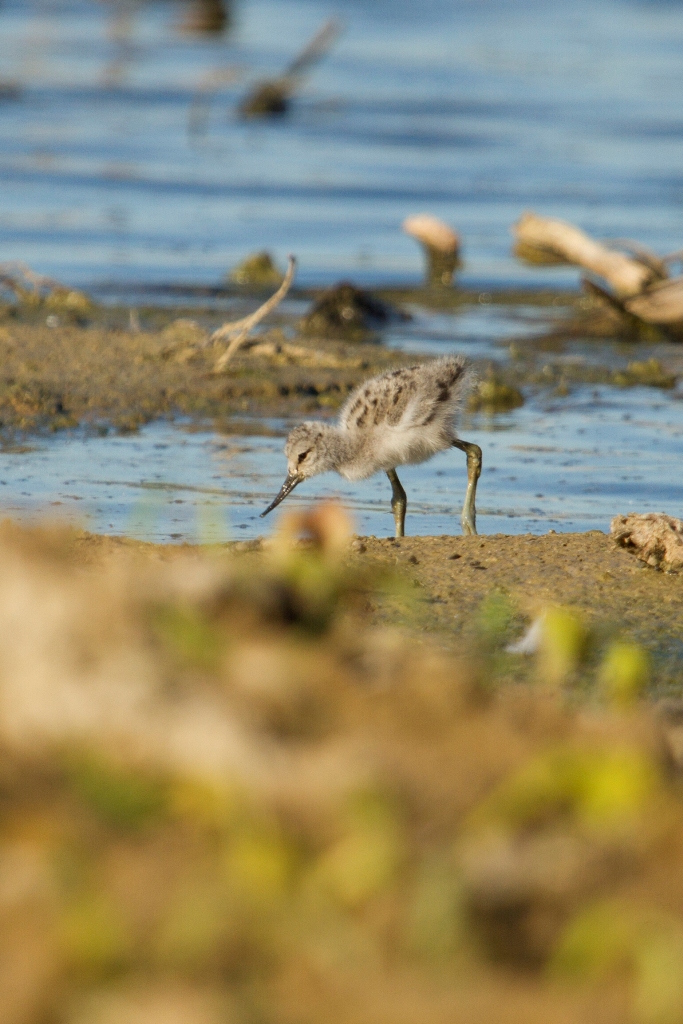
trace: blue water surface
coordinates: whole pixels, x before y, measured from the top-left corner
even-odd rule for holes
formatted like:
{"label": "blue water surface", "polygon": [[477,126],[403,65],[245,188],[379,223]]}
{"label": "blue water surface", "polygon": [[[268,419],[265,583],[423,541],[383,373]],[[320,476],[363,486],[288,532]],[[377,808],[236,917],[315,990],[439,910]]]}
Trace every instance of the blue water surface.
{"label": "blue water surface", "polygon": [[[77,0],[7,0],[0,9],[0,79],[17,84],[19,97],[0,99],[0,243],[3,260],[23,260],[40,272],[85,288],[108,282],[215,282],[248,251],[270,248],[282,263],[289,250],[299,255],[301,283],[323,283],[348,275],[360,282],[415,280],[422,270],[419,248],[399,230],[404,216],[427,209],[457,226],[465,242],[464,283],[575,283],[574,270],[529,270],[511,257],[509,228],[525,208],[570,219],[599,236],[635,238],[665,254],[683,245],[683,4],[661,0],[334,0],[236,0],[231,29],[220,37],[193,37],[178,30],[186,11],[180,4]],[[246,124],[236,116],[236,105],[253,80],[278,73],[331,13],[342,19],[344,30],[331,52],[311,75],[286,119]]]}
{"label": "blue water surface", "polygon": [[[267,520],[258,516],[279,489],[286,471],[282,436],[226,436],[160,421],[133,435],[101,437],[75,432],[36,442],[32,451],[0,452],[0,514],[28,522],[49,518],[108,534],[124,534],[156,542],[203,542],[246,539],[271,532],[284,508],[336,497],[350,509],[359,534],[392,536],[391,489],[384,473],[353,485],[332,474],[306,481]],[[683,476],[673,471],[683,450],[683,404],[681,397],[648,389],[579,388],[561,401],[542,394],[507,416],[474,416],[462,425],[462,435],[481,444],[485,467],[478,488],[478,529],[481,534],[567,532],[595,529],[606,531],[614,514],[656,510],[679,516],[683,507]],[[465,459],[459,452],[449,451],[420,466],[403,467],[399,472],[408,496],[407,534],[460,534],[459,517],[466,485]],[[271,421],[268,426],[285,431],[288,424]]]}

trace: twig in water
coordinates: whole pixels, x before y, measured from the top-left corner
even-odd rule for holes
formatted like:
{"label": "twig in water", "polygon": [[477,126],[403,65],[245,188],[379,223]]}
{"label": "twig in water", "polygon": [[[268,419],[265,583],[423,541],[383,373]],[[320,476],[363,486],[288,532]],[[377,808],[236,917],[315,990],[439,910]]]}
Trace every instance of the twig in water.
{"label": "twig in water", "polygon": [[288,292],[294,278],[296,263],[294,255],[289,255],[287,271],[279,288],[268,300],[253,313],[240,320],[224,324],[211,335],[210,342],[214,343],[230,339],[228,347],[217,361],[214,367],[214,373],[220,373],[238,350],[245,342],[252,329],[272,311],[282,300]]}
{"label": "twig in water", "polygon": [[341,31],[341,23],[333,17],[326,22],[289,66],[284,77],[295,80],[301,77],[325,55]]}
{"label": "twig in water", "polygon": [[516,240],[515,253],[522,258],[537,263],[564,263],[577,265],[603,278],[611,287],[615,295],[621,300],[640,294],[656,279],[660,276],[642,262],[615,251],[598,242],[570,223],[555,219],[541,217],[527,211],[512,228]]}
{"label": "twig in water", "polygon": [[286,114],[291,97],[300,86],[305,76],[316,63],[320,61],[330,48],[341,30],[341,24],[335,19],[329,19],[289,66],[282,76],[256,84],[239,106],[239,113],[245,117],[254,117]]}
{"label": "twig in water", "polygon": [[0,264],[0,283],[12,289],[19,299],[24,298],[30,291],[37,299],[42,293],[42,289],[52,290],[65,287],[57,281],[39,274],[31,269],[27,264],[19,261],[13,261]]}

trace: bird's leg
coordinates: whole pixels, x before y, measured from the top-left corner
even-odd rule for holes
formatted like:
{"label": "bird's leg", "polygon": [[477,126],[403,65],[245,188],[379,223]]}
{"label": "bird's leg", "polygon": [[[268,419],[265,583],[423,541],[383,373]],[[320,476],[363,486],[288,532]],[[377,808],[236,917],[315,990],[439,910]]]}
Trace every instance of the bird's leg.
{"label": "bird's leg", "polygon": [[453,446],[465,452],[467,457],[468,484],[461,519],[463,533],[467,535],[477,535],[475,501],[477,482],[481,474],[482,464],[482,451],[478,445],[458,439],[453,442]]}
{"label": "bird's leg", "polygon": [[395,522],[395,537],[404,537],[404,532],[405,517],[407,505],[407,500],[405,492],[394,469],[386,471],[392,487],[392,493],[391,506]]}

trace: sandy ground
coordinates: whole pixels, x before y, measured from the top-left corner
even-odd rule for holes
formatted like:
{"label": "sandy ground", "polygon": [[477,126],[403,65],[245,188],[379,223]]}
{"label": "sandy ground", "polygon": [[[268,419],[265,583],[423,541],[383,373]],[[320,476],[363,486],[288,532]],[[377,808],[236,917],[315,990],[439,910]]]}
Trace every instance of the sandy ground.
{"label": "sandy ground", "polygon": [[[0,526],[0,866],[0,1001],[3,1024],[227,1024],[482,1024],[680,1024],[683,974],[683,714],[670,727],[632,687],[642,681],[642,653],[615,662],[605,623],[624,609],[631,632],[657,611],[656,643],[671,628],[682,578],[639,569],[602,536],[415,538],[400,542],[350,537],[347,517],[329,503],[306,515],[289,513],[289,537],[307,529],[318,544],[244,543],[201,552],[56,530]],[[538,658],[505,653],[506,639],[522,632],[532,606],[557,599],[584,609],[597,638],[585,644],[571,614],[554,615],[565,627],[547,632]],[[409,630],[391,628],[403,616]]]}
{"label": "sandy ground", "polygon": [[231,417],[242,415],[292,416],[341,404],[348,392],[366,377],[409,359],[374,344],[349,346],[341,342],[297,341],[295,355],[275,350],[285,339],[277,329],[268,335],[274,354],[246,353],[230,364],[228,373],[214,374],[217,351],[200,346],[207,335],[182,323],[157,332],[134,332],[68,325],[55,328],[13,322],[0,328],[0,427],[5,435],[85,426],[93,429],[131,431],[157,417],[185,416],[220,426]]}
{"label": "sandy ground", "polygon": [[683,577],[644,567],[634,556],[617,547],[608,535],[593,531],[583,534],[550,534],[542,536],[430,537],[403,538],[399,541],[369,538],[361,542],[366,549],[361,558],[388,559],[407,569],[420,584],[420,601],[425,627],[444,636],[453,647],[472,637],[477,612],[484,600],[494,593],[508,596],[518,613],[510,623],[511,640],[519,631],[519,626],[549,605],[566,605],[580,610],[599,633],[614,634],[636,641],[651,652],[655,661],[658,686],[663,692],[669,684],[683,684]]}
{"label": "sandy ground", "polygon": [[[683,693],[683,575],[670,574],[645,566],[601,532],[593,531],[583,534],[558,534],[514,536],[500,535],[473,537],[456,536],[389,538],[364,537],[356,539],[351,559],[398,570],[413,590],[409,603],[369,602],[367,612],[374,621],[405,626],[413,630],[418,638],[437,638],[443,646],[456,652],[470,649],[479,642],[481,610],[492,597],[507,599],[511,608],[505,636],[513,642],[543,608],[558,605],[574,608],[584,616],[600,647],[611,637],[637,642],[651,654],[653,665],[653,697]],[[121,547],[146,553],[151,559],[171,559],[192,549],[190,545],[162,546],[84,533],[77,541],[78,558],[90,562]],[[248,554],[261,545],[258,541],[225,545],[225,551]],[[520,660],[512,659],[503,669],[513,680]]]}

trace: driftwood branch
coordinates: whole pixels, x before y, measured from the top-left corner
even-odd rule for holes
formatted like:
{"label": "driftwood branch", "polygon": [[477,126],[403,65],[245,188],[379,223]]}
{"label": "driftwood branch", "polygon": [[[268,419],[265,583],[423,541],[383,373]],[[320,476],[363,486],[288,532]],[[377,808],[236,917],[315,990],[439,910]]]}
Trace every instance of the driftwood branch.
{"label": "driftwood branch", "polygon": [[404,232],[414,238],[423,246],[426,257],[426,286],[451,286],[454,271],[461,265],[459,254],[460,242],[458,234],[448,225],[430,214],[417,214],[405,219],[402,226]]}
{"label": "driftwood branch", "polygon": [[672,279],[658,282],[639,295],[630,298],[624,301],[624,308],[631,314],[648,323],[664,326],[677,325],[683,323],[683,276]]}
{"label": "driftwood branch", "polygon": [[276,292],[253,313],[248,316],[236,321],[225,323],[210,336],[210,342],[214,343],[229,340],[228,346],[226,350],[217,361],[214,367],[214,372],[220,373],[238,350],[246,341],[253,328],[267,316],[282,300],[289,290],[294,278],[296,265],[296,258],[291,254],[288,258],[288,268],[282,283]]}
{"label": "driftwood branch", "polygon": [[533,262],[561,262],[580,266],[606,280],[620,299],[640,294],[658,275],[640,259],[636,259],[614,251],[592,239],[581,230],[564,221],[540,217],[532,213],[525,213],[514,227],[517,254]]}
{"label": "driftwood branch", "polygon": [[605,240],[605,245],[610,249],[621,250],[652,271],[654,280],[663,280],[669,277],[666,257],[661,257],[648,247],[634,240],[628,239]]}
{"label": "driftwood branch", "polygon": [[35,272],[25,263],[18,261],[12,261],[0,264],[0,282],[13,290],[20,298],[23,293],[30,291],[36,296],[40,295],[42,289],[51,290],[64,287],[59,282]]}
{"label": "driftwood branch", "polygon": [[256,84],[239,106],[239,113],[243,116],[252,117],[284,114],[288,107],[290,99],[300,86],[305,76],[311,69],[328,51],[341,30],[341,24],[333,18],[326,22],[280,77]]}
{"label": "driftwood branch", "polygon": [[[540,217],[532,213],[525,213],[513,228],[516,255],[535,263],[565,263],[579,266],[604,279],[610,291],[588,280],[583,281],[590,292],[605,301],[616,310],[649,324],[679,330],[683,325],[683,277],[668,278],[668,264],[681,259],[683,251],[661,257],[639,243],[628,240],[618,240],[604,244],[595,241],[579,229],[563,221]],[[619,247],[629,253],[615,251],[608,246]]]}
{"label": "driftwood branch", "polygon": [[331,18],[322,26],[310,41],[291,63],[287,69],[284,77],[294,80],[298,80],[312,68],[315,64],[321,60],[331,47],[341,31],[341,24],[336,18]]}

